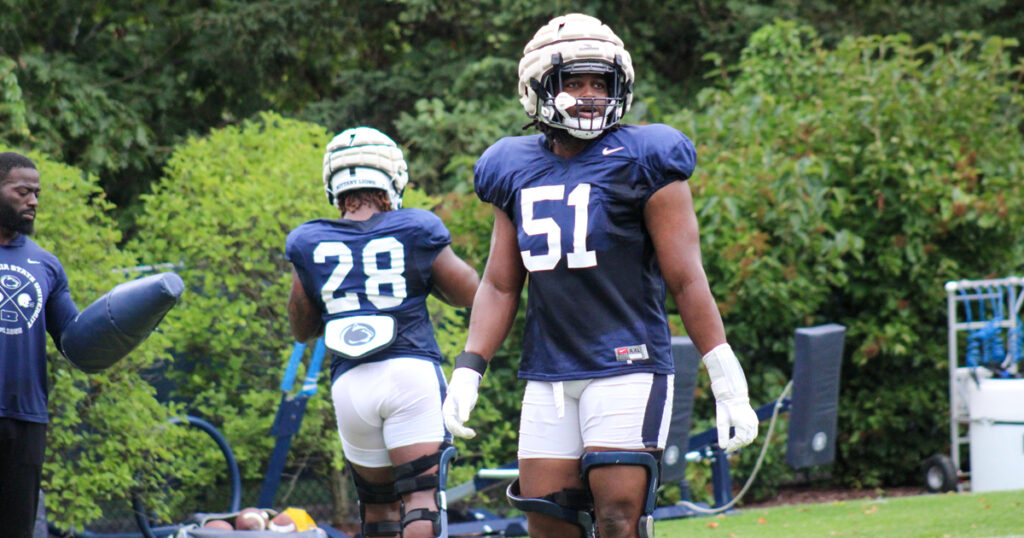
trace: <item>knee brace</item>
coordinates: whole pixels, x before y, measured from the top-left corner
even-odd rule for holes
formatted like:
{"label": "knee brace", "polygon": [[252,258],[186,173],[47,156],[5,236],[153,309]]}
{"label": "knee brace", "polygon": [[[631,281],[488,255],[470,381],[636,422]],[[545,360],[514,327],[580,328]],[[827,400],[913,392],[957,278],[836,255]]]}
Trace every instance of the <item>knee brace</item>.
{"label": "knee brace", "polygon": [[[431,522],[435,536],[447,538],[448,534],[447,507],[446,495],[448,464],[458,455],[455,447],[445,443],[441,445],[439,451],[433,454],[429,454],[395,468],[395,477],[394,490],[399,496],[409,493],[431,489],[436,489],[434,497],[438,510],[434,511],[424,508],[414,509],[406,512],[403,503],[401,527],[403,528],[413,522],[423,520]],[[425,475],[421,473],[436,465],[437,469],[436,473]]]}
{"label": "knee brace", "polygon": [[566,489],[538,498],[529,498],[521,497],[519,482],[517,478],[508,486],[506,494],[509,501],[513,506],[525,512],[532,512],[544,514],[577,525],[583,532],[583,536],[591,536],[593,531],[593,500],[588,490]]}
{"label": "knee brace", "polygon": [[394,483],[384,484],[370,482],[361,477],[346,459],[352,474],[357,493],[362,536],[400,536],[402,531],[402,521],[379,521],[370,523],[366,523],[366,504],[392,504],[401,500],[401,495],[396,492]]}
{"label": "knee brace", "polygon": [[[447,483],[448,464],[456,457],[457,451],[454,446],[442,444],[438,452],[426,455],[394,468],[395,482],[388,484],[377,484],[366,481],[353,470],[353,476],[358,496],[361,524],[361,535],[366,536],[401,536],[404,527],[415,521],[426,520],[431,522],[436,536],[447,538],[447,507],[445,490]],[[401,507],[401,520],[365,523],[365,504],[389,504],[402,501],[403,494],[436,488],[435,501],[439,510],[417,509],[406,512],[404,502]],[[436,474],[423,475],[422,473],[435,465],[439,466]]]}
{"label": "knee brace", "polygon": [[632,465],[641,466],[647,469],[648,483],[643,512],[638,522],[638,532],[640,538],[654,538],[654,522],[653,513],[655,509],[659,475],[657,458],[649,452],[633,451],[610,451],[608,452],[588,452],[581,458],[581,474],[584,482],[589,486],[589,471],[595,467],[611,465]]}

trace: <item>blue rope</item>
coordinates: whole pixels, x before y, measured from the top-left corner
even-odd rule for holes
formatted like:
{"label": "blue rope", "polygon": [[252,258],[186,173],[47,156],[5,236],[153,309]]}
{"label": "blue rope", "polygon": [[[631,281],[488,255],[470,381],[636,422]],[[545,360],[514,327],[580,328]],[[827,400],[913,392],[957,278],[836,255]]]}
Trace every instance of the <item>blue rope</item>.
{"label": "blue rope", "polygon": [[1004,313],[1010,308],[1017,308],[1017,288],[1013,285],[979,287],[974,293],[984,297],[975,297],[962,288],[958,291],[964,310],[967,325],[974,323],[985,323],[980,328],[968,331],[966,346],[965,364],[969,367],[976,368],[981,365],[988,365],[999,377],[1010,377],[1012,365],[1024,359],[1024,332],[1020,318],[1013,327],[1000,327],[1008,319]]}
{"label": "blue rope", "polygon": [[1006,357],[1005,347],[1003,343],[1002,332],[1002,328],[997,325],[1005,320],[1003,313],[1004,311],[1003,290],[997,290],[994,286],[986,289],[993,312],[991,320],[988,324],[986,334],[987,335],[985,347],[985,362],[990,363],[1002,364]]}
{"label": "blue rope", "polygon": [[[1021,323],[1020,314],[1018,311],[1015,325],[1009,329],[1007,337],[1009,348],[1009,357],[1012,358],[1013,362],[1017,362],[1021,360],[1024,353],[1024,334],[1021,329]],[[1013,286],[1006,286],[1005,291],[1010,308],[1016,308],[1016,291]]]}
{"label": "blue rope", "polygon": [[[979,290],[983,294],[988,296],[987,300],[983,298],[977,299],[978,321],[988,321],[983,327],[968,332],[967,351],[965,359],[967,366],[976,367],[982,364],[1001,364],[1006,358],[1006,349],[1003,344],[1002,329],[999,324],[1004,321],[1003,312],[1005,305],[1003,296],[1004,290],[990,286]],[[973,320],[973,315],[970,298],[964,289],[959,290],[964,304],[966,321],[969,325]],[[989,309],[992,317],[987,319]]]}
{"label": "blue rope", "polygon": [[[977,367],[979,362],[979,358],[981,354],[981,342],[976,336],[976,331],[972,331],[968,333],[965,361],[966,365],[970,367]],[[970,299],[967,295],[965,288],[959,288],[958,293],[962,298],[962,302],[965,312],[965,320],[968,325],[973,321]]]}
{"label": "blue rope", "polygon": [[1022,332],[1020,325],[1020,320],[1018,320],[1017,326],[1011,329],[1009,334],[1010,352],[1015,361],[1019,361],[1024,357],[1024,353],[1022,353],[1022,348],[1024,348],[1024,332]]}

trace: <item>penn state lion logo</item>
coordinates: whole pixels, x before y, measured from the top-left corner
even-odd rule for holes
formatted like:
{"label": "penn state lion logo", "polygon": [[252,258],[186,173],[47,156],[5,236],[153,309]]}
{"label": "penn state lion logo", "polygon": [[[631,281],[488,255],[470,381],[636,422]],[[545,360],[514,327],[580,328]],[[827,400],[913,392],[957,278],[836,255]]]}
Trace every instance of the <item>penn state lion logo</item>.
{"label": "penn state lion logo", "polygon": [[21,287],[21,281],[16,276],[8,274],[4,274],[0,279],[0,286],[1,286],[9,290],[15,290]]}
{"label": "penn state lion logo", "polygon": [[341,335],[342,340],[348,345],[355,346],[359,346],[368,343],[374,338],[376,331],[369,325],[362,323],[356,323],[346,327]]}
{"label": "penn state lion logo", "polygon": [[396,328],[395,319],[389,315],[379,314],[372,315],[350,316],[330,320],[325,324],[324,337],[324,343],[329,350],[347,359],[359,359],[371,354],[382,350],[392,343],[396,334]]}

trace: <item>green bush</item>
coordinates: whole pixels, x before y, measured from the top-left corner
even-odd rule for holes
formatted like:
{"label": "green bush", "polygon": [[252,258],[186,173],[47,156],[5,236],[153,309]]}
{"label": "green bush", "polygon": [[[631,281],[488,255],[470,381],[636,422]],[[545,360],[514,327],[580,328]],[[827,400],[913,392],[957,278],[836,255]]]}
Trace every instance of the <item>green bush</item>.
{"label": "green bush", "polygon": [[[144,259],[178,264],[187,289],[180,305],[165,318],[164,326],[178,360],[167,372],[176,400],[185,402],[190,413],[208,420],[223,432],[238,459],[247,489],[258,487],[275,441],[269,433],[281,394],[278,387],[293,346],[287,321],[286,302],[291,280],[290,265],[284,257],[284,242],[289,230],[310,219],[333,216],[320,183],[323,149],[331,137],[324,128],[267,113],[236,126],[214,131],[208,137],[192,139],[175,150],[153,192],[142,196],[144,207],[137,221],[140,233],[129,243]],[[328,466],[337,440],[325,373],[318,397],[310,400],[300,434],[294,438],[289,462],[313,461]]]}
{"label": "green bush", "polygon": [[519,102],[460,101],[449,109],[440,98],[422,99],[415,102],[415,115],[403,113],[396,124],[402,139],[409,144],[410,169],[422,171],[416,181],[417,185],[432,193],[455,192],[474,196],[472,186],[473,167],[477,158],[487,147],[501,137],[516,134],[526,122]]}
{"label": "green bush", "polygon": [[[918,482],[918,467],[929,454],[948,451],[948,399],[944,282],[955,279],[1006,276],[1024,269],[1019,246],[1024,217],[1017,209],[1024,204],[1024,140],[1021,135],[1022,100],[1018,84],[1024,64],[1011,65],[1008,51],[1017,41],[963,34],[915,47],[904,34],[845,39],[833,50],[825,49],[810,28],[779,21],[754,33],[738,65],[712,73],[722,81],[721,87],[702,92],[697,111],[682,111],[670,121],[694,138],[701,161],[692,182],[702,230],[704,261],[730,335],[751,379],[752,397],[762,403],[774,398],[791,369],[792,333],[798,327],[834,321],[848,327],[841,390],[838,457],[832,475],[843,484],[862,487]],[[697,416],[710,417],[712,405],[707,390],[698,390]]]}

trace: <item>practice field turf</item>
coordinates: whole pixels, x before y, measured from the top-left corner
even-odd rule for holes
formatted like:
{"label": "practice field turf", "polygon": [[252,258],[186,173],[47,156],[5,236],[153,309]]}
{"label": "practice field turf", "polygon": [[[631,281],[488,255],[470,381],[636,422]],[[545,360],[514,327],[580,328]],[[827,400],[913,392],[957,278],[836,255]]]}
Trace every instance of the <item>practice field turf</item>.
{"label": "practice field turf", "polygon": [[955,493],[892,498],[866,499],[754,509],[741,509],[729,515],[658,521],[655,534],[661,538],[705,536],[727,537],[790,538],[809,536],[908,537],[1024,537],[1024,490],[980,493]]}

